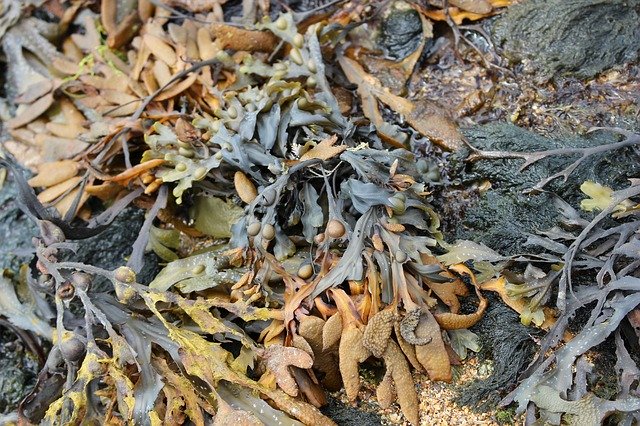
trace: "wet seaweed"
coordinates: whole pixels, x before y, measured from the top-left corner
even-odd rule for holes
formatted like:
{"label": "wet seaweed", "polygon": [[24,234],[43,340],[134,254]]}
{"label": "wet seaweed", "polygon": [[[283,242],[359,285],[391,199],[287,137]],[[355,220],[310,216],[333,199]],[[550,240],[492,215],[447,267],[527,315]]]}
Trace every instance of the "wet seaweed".
{"label": "wet seaweed", "polygon": [[[629,421],[636,415],[638,400],[636,385],[629,382],[637,367],[632,359],[626,356],[625,344],[620,335],[624,318],[633,316],[639,304],[637,254],[632,248],[636,243],[638,226],[637,215],[637,198],[640,192],[637,180],[630,178],[630,186],[615,190],[587,180],[580,188],[587,197],[580,204],[581,210],[591,213],[590,218],[559,198],[555,202],[562,217],[557,226],[528,236],[527,245],[543,249],[541,253],[516,255],[512,259],[527,266],[519,278],[511,274],[509,284],[495,282],[484,288],[498,291],[505,302],[520,312],[523,324],[532,321],[550,330],[541,341],[537,355],[520,377],[521,383],[501,401],[502,406],[517,401],[519,412],[527,411],[527,417],[530,421],[538,416],[552,422],[559,422],[563,419],[578,423],[599,424],[612,413]],[[619,393],[611,400],[600,399],[589,392],[586,379],[591,368],[586,355],[611,336],[615,336],[617,348]],[[619,129],[611,130],[624,136],[624,141],[598,147],[528,153],[518,157],[526,159],[524,167],[543,158],[555,155],[581,154],[580,158],[561,171],[538,183],[539,189],[557,177],[567,177],[585,159],[595,153],[638,143],[638,135]],[[555,300],[557,318],[546,306]],[[585,321],[573,322],[578,313],[585,317]],[[578,275],[580,284],[573,283]]]}
{"label": "wet seaweed", "polygon": [[[333,424],[316,408],[326,403],[325,389],[344,387],[349,400],[357,400],[361,386],[359,365],[378,357],[386,371],[375,392],[381,406],[396,400],[409,423],[419,423],[418,398],[409,367],[426,372],[432,380],[452,381],[452,363],[479,348],[477,336],[470,331],[490,310],[485,291],[494,291],[528,323],[549,330],[518,386],[502,402],[549,421],[600,422],[613,412],[630,422],[638,409],[637,369],[621,331],[624,321],[635,321],[639,300],[637,243],[639,182],[617,191],[586,181],[582,213],[559,199],[556,203],[565,219],[557,227],[532,233],[526,243],[537,251],[507,257],[471,240],[445,244],[431,200],[434,173],[408,149],[409,127],[444,150],[461,150],[466,144],[452,119],[437,104],[396,95],[409,78],[425,45],[424,39],[396,66],[398,85],[386,87],[389,75],[364,67],[368,53],[355,49],[362,25],[379,18],[387,6],[386,2],[369,10],[357,1],[340,10],[329,8],[322,22],[300,13],[271,14],[267,2],[247,2],[242,17],[245,27],[224,20],[223,3],[139,2],[138,7],[105,0],[100,15],[78,3],[60,15],[56,26],[29,15],[7,31],[2,46],[16,64],[11,66],[13,117],[7,122],[8,134],[18,140],[38,139],[48,149],[35,177],[28,182],[11,160],[1,160],[18,186],[20,208],[38,226],[33,259],[17,283],[3,275],[0,309],[11,325],[52,342],[34,390],[24,398],[18,413],[22,420],[50,424],[87,422],[157,424],[228,424],[231,419],[248,423]],[[74,260],[79,241],[100,234],[132,202],[148,211],[128,259],[109,269]],[[469,159],[523,158],[522,169],[552,156],[578,156],[572,164],[535,184],[533,193],[570,174],[593,155],[639,144],[640,135],[614,128],[625,139],[609,145],[528,153],[472,151]],[[511,363],[497,362],[492,379],[468,389],[469,396],[491,399],[514,379],[532,352],[529,333],[504,327],[492,350],[510,353]],[[620,392],[613,400],[598,398],[589,390],[589,351],[611,336],[615,339]],[[437,6],[405,5],[428,38],[432,19],[454,25],[496,13],[493,3],[456,1]],[[140,284],[145,252],[152,250],[168,263],[148,285]],[[493,310],[497,322],[513,321],[513,316]],[[568,324],[579,314],[589,318],[571,329]],[[460,305],[472,291],[474,307]]]}
{"label": "wet seaweed", "polygon": [[[386,4],[361,17],[360,4],[327,12],[328,22],[307,21],[309,14],[285,13],[269,18],[268,3],[248,4],[243,13],[246,27],[225,21],[221,2],[207,5],[140,1],[137,6],[104,0],[99,15],[79,3],[58,16],[59,29],[28,16],[8,31],[2,46],[16,57],[11,77],[22,71],[27,77],[16,85],[15,114],[8,124],[9,134],[16,139],[40,138],[50,150],[28,182],[12,163],[2,160],[19,187],[21,208],[38,226],[40,234],[33,239],[35,254],[25,281],[37,305],[24,313],[8,305],[28,306],[24,295],[11,297],[1,311],[14,325],[41,334],[53,344],[32,392],[23,399],[18,414],[22,421],[57,424],[134,422],[138,424],[223,424],[240,419],[245,423],[333,424],[315,408],[327,403],[322,385],[335,389],[343,385],[352,401],[359,396],[359,366],[372,356],[383,359],[387,373],[379,386],[381,402],[388,405],[394,388],[406,419],[419,423],[418,400],[409,365],[427,371],[433,380],[452,380],[447,331],[464,329],[481,320],[487,305],[473,271],[457,262],[441,263],[436,257],[440,221],[429,200],[429,185],[404,142],[404,129],[381,119],[377,100],[407,119],[414,129],[449,150],[460,147],[460,134],[448,116],[434,105],[393,95],[344,52],[350,32],[379,14]],[[99,235],[132,202],[147,211],[127,261],[108,268],[77,261],[78,241]],[[146,252],[152,250],[168,263],[148,285],[140,284]],[[356,103],[353,118],[335,92],[350,92],[349,79],[359,87],[362,105]],[[463,315],[457,309],[471,288],[480,301],[475,313]],[[30,52],[42,47],[32,62],[7,42],[10,38]],[[390,131],[397,141],[383,138]],[[476,346],[456,346],[461,351]]]}

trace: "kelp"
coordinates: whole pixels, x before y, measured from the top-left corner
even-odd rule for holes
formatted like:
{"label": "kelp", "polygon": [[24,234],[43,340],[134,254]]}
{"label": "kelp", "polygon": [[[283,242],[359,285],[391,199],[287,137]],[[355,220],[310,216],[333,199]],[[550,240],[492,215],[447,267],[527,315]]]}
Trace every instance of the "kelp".
{"label": "kelp", "polygon": [[[181,383],[192,389],[194,402],[189,417],[194,421],[200,420],[211,404],[220,403],[216,391],[218,381],[223,380],[266,394],[277,392],[263,387],[257,382],[246,377],[246,367],[219,344],[227,338],[235,340],[258,353],[256,343],[242,332],[210,309],[226,307],[246,321],[271,318],[267,310],[241,308],[222,299],[192,300],[135,283],[135,274],[130,268],[122,267],[114,271],[108,271],[86,265],[69,262],[58,262],[49,250],[44,268],[51,272],[52,279],[58,282],[55,298],[58,308],[68,305],[75,298],[79,298],[84,308],[85,333],[65,329],[62,311],[58,311],[55,345],[38,380],[46,380],[46,376],[55,372],[63,362],[78,366],[59,399],[51,401],[43,420],[45,424],[61,421],[72,423],[93,418],[107,424],[115,416],[149,425],[159,414],[154,402],[164,386],[161,376],[151,362],[152,350],[151,342],[162,348],[162,352],[153,351],[155,363],[177,363],[178,368],[171,376],[183,369],[190,375],[205,381],[210,388],[207,393],[199,383],[184,378]],[[94,276],[101,276],[113,282],[119,301],[106,294],[88,297],[87,279],[80,279],[78,270]],[[149,318],[131,319],[134,313],[122,304],[136,299],[142,302],[153,315]],[[92,399],[87,392],[89,384],[97,379],[105,384],[100,393],[109,400],[117,401],[117,408],[102,400]],[[312,408],[300,403],[296,412],[300,419],[313,418],[324,423],[332,423]],[[199,328],[200,334],[179,326],[174,320],[180,316],[185,325],[194,324]],[[96,338],[93,331],[97,325],[107,334],[102,338]],[[51,246],[42,245],[38,257]],[[132,380],[132,368],[140,378]],[[174,319],[170,324],[164,315],[171,315]],[[215,337],[213,342],[205,339],[204,335]],[[283,398],[278,396],[276,404],[283,404]],[[71,285],[71,292],[61,290]],[[234,403],[233,397],[226,403]]]}

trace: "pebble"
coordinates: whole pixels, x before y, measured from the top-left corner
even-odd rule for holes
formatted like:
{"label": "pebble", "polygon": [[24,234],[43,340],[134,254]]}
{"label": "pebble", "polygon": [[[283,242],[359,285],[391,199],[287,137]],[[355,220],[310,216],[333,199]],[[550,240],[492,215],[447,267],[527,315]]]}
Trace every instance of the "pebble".
{"label": "pebble", "polygon": [[[420,403],[420,426],[461,426],[474,425],[499,426],[494,417],[494,413],[490,411],[483,413],[475,412],[468,407],[457,405],[453,400],[457,393],[456,389],[459,385],[482,377],[479,373],[480,367],[477,359],[471,358],[464,362],[460,368],[458,378],[449,384],[441,382],[432,382],[426,374],[414,372],[413,376]],[[392,425],[411,426],[402,414],[398,404],[393,404],[389,409],[383,409],[379,407],[375,399],[375,384],[364,378],[358,400],[358,409],[365,411],[374,411],[381,415],[382,425]],[[333,395],[347,403],[347,401],[343,390]]]}

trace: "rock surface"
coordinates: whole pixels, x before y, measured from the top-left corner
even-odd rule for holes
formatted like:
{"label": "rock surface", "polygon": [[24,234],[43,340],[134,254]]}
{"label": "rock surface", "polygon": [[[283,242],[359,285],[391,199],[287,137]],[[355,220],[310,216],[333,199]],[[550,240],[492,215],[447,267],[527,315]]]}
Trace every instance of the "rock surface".
{"label": "rock surface", "polygon": [[506,57],[516,62],[523,61],[529,65],[524,68],[536,73],[536,78],[544,82],[555,76],[570,75],[580,78],[589,78],[604,70],[637,58],[640,47],[640,0],[530,0],[510,7],[496,22],[492,34]]}
{"label": "rock surface", "polygon": [[380,417],[374,413],[362,411],[356,408],[348,406],[337,399],[330,396],[328,398],[328,404],[321,409],[322,412],[336,422],[340,426],[361,426],[359,425],[375,426],[382,425]]}
{"label": "rock surface", "polygon": [[[627,177],[640,174],[640,164],[637,152],[632,149],[623,149],[602,154],[597,154],[583,162],[564,184],[561,178],[552,182],[545,188],[549,191],[536,195],[528,195],[523,193],[541,180],[561,170],[575,160],[577,156],[557,156],[544,159],[522,171],[518,171],[524,160],[517,159],[481,160],[468,166],[461,174],[462,186],[469,187],[473,182],[490,181],[491,187],[484,195],[461,206],[453,206],[453,209],[464,208],[464,215],[452,228],[456,233],[448,238],[469,239],[483,243],[506,256],[522,252],[522,245],[527,238],[526,232],[548,229],[557,224],[559,214],[553,203],[554,193],[578,209],[580,199],[587,198],[578,188],[587,179],[618,189],[627,186]],[[467,129],[466,134],[471,145],[481,150],[539,151],[565,147],[582,147],[613,143],[619,140],[619,135],[609,132],[600,131],[584,137],[576,136],[560,136],[550,139],[506,123],[497,123]]]}
{"label": "rock surface", "polygon": [[29,259],[30,255],[28,254],[32,249],[31,236],[35,236],[37,231],[36,227],[17,206],[16,202],[17,190],[12,181],[8,180],[3,186],[0,191],[0,235],[2,235],[2,243],[0,246],[0,268],[9,268],[17,271],[21,263]]}
{"label": "rock surface", "polygon": [[[128,207],[122,211],[114,221],[103,233],[85,240],[77,241],[79,247],[76,254],[71,255],[70,259],[106,269],[111,270],[126,264],[128,257],[131,253],[132,246],[144,221],[144,211],[133,207]],[[158,258],[152,253],[147,253],[144,258],[145,262],[144,268],[137,277],[138,282],[148,284],[161,269]]]}
{"label": "rock surface", "polygon": [[402,60],[416,50],[421,41],[423,34],[422,24],[418,13],[412,9],[401,10],[393,9],[387,18],[383,21],[381,31],[379,43],[385,50],[385,53],[391,58],[395,60]]}
{"label": "rock surface", "polygon": [[16,335],[4,328],[0,326],[0,414],[5,414],[15,409],[27,390],[34,386],[38,370],[38,364],[34,357],[27,352],[22,345]]}

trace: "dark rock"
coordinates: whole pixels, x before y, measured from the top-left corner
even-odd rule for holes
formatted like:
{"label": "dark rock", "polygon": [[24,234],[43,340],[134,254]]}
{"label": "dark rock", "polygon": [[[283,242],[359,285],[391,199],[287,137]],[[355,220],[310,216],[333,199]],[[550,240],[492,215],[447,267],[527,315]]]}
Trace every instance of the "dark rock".
{"label": "dark rock", "polygon": [[2,237],[2,243],[0,246],[0,268],[6,268],[17,271],[21,263],[30,260],[31,254],[33,248],[31,238],[37,234],[37,229],[35,225],[18,207],[16,203],[17,189],[11,180],[7,180],[0,190],[0,234]]}
{"label": "dark rock", "polygon": [[321,8],[329,3],[332,0],[288,0],[281,3],[285,4],[297,12],[308,12],[317,9]]}
{"label": "dark rock", "polygon": [[38,364],[34,357],[28,354],[20,342],[17,336],[4,327],[0,326],[0,415],[14,410],[22,398],[35,384],[38,371]]}
{"label": "dark rock", "polygon": [[[323,13],[324,7],[331,3],[332,0],[281,0],[283,1],[271,2],[269,10],[269,15],[272,20],[276,20],[281,13],[287,13],[292,11],[298,13],[302,16],[306,13]],[[225,2],[223,10],[224,14],[225,22],[232,22],[241,19],[243,15],[243,0],[229,0]]]}
{"label": "dark rock", "polygon": [[[521,172],[519,168],[524,162],[519,159],[484,160],[467,165],[466,170],[460,172],[460,178],[464,188],[469,187],[474,182],[489,180],[491,187],[482,197],[448,208],[464,212],[446,228],[455,230],[452,237],[471,240],[483,243],[505,255],[522,253],[526,234],[550,228],[558,223],[559,214],[553,203],[554,193],[577,209],[584,196],[578,188],[587,179],[618,189],[628,186],[627,178],[640,174],[640,164],[637,152],[630,148],[595,155],[584,161],[564,183],[561,178],[551,182],[545,189],[549,191],[534,196],[523,193],[541,180],[561,170],[575,160],[577,156],[556,156],[541,160]],[[620,136],[612,132],[600,131],[583,137],[575,136],[562,136],[552,139],[547,138],[509,124],[504,123],[474,127],[465,132],[471,145],[481,150],[503,150],[527,152],[567,147],[585,147],[613,143],[620,140]],[[445,215],[444,220],[451,219]]]}
{"label": "dark rock", "polygon": [[640,48],[640,0],[529,0],[511,7],[497,20],[493,29],[493,35],[497,42],[503,49],[503,54],[511,60],[529,62],[529,71],[535,71],[536,78],[545,81],[555,76],[570,75],[580,78],[589,78],[608,68],[636,59]]}
{"label": "dark rock", "polygon": [[[77,241],[78,247],[76,254],[70,252],[62,253],[61,259],[84,263],[111,270],[125,264],[144,219],[144,211],[130,207],[121,212],[108,229],[100,235],[84,240]],[[2,240],[0,251],[0,267],[17,271],[22,263],[29,262],[33,256],[33,248],[31,238],[38,235],[38,230],[31,220],[16,205],[17,188],[12,181],[8,179],[0,191],[0,233]],[[37,362],[32,357],[22,346],[16,336],[0,325],[0,414],[15,410],[22,397],[33,387],[38,370]],[[138,277],[139,282],[148,283],[160,269],[157,257],[153,253],[145,255],[145,267]],[[108,283],[96,281],[92,287],[94,291],[109,291],[113,288]]]}
{"label": "dark rock", "polygon": [[419,14],[413,9],[400,9],[392,8],[390,13],[383,21],[381,27],[380,44],[385,50],[386,55],[395,60],[403,59],[415,51],[420,43],[422,38],[423,29],[421,20]]}
{"label": "dark rock", "polygon": [[328,404],[321,408],[322,413],[330,418],[340,426],[359,426],[363,425],[372,426],[382,425],[380,417],[376,414],[359,410],[359,409],[345,405],[334,397],[328,396]]}
{"label": "dark rock", "polygon": [[[27,352],[16,335],[7,328],[0,325],[0,414],[14,411],[22,398],[35,384],[37,374],[39,370],[37,361],[33,355]],[[0,247],[0,268],[18,271],[21,264],[30,261],[33,255],[32,237],[37,235],[37,227],[19,208],[16,203],[17,189],[10,177],[0,189],[0,233],[2,240]]]}
{"label": "dark rock", "polygon": [[[96,236],[83,240],[76,241],[78,248],[76,253],[62,253],[62,259],[84,263],[110,270],[114,269],[125,264],[144,220],[144,211],[133,207],[129,207],[121,212],[118,216],[104,232]],[[38,235],[37,227],[19,208],[16,202],[17,192],[16,186],[12,180],[7,180],[0,191],[0,233],[3,243],[0,248],[0,268],[5,268],[17,271],[22,263],[29,262],[33,255],[33,247],[31,238]],[[159,270],[157,257],[153,253],[145,255],[145,267],[139,277],[139,282],[149,282]]]}
{"label": "dark rock", "polygon": [[[77,252],[68,256],[69,260],[86,263],[109,270],[113,270],[126,264],[128,257],[131,253],[133,244],[144,221],[144,211],[133,207],[129,207],[122,211],[104,232],[94,237],[78,241],[79,246]],[[152,253],[147,253],[144,258],[145,266],[142,271],[137,277],[139,283],[149,283],[159,271],[158,258]]]}

